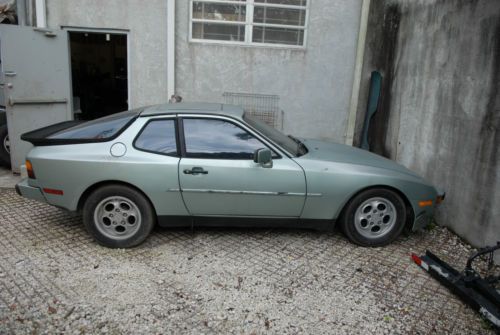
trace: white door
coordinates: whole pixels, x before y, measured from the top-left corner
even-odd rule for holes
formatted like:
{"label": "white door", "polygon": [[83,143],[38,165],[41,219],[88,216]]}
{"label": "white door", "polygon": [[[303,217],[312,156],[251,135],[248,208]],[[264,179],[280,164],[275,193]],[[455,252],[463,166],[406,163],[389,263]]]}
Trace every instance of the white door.
{"label": "white door", "polygon": [[51,30],[22,26],[0,24],[1,55],[2,63],[1,81],[4,85],[4,90],[11,155],[12,170],[18,173],[27,153],[33,145],[20,140],[20,135],[29,131],[52,124],[72,119],[71,96],[71,87],[68,40],[67,32],[60,30]]}

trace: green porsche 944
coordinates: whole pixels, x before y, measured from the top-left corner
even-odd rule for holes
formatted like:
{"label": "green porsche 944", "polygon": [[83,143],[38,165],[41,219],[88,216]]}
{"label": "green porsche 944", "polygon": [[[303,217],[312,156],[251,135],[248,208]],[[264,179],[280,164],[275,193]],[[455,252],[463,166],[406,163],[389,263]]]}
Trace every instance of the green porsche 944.
{"label": "green porsche 944", "polygon": [[20,195],[69,210],[82,212],[84,225],[99,243],[106,246],[123,248],[136,246],[147,238],[155,224],[164,226],[219,225],[270,226],[296,226],[319,229],[332,229],[337,222],[350,241],[363,246],[381,246],[392,242],[404,231],[412,231],[427,225],[432,218],[436,204],[443,200],[444,194],[413,172],[392,161],[366,151],[340,144],[288,136],[249,115],[240,107],[231,105],[179,103],[147,107],[115,114],[88,122],[68,121],[32,131],[21,136],[23,140],[31,142],[34,146],[27,156],[26,167],[29,176],[16,185],[16,190]]}

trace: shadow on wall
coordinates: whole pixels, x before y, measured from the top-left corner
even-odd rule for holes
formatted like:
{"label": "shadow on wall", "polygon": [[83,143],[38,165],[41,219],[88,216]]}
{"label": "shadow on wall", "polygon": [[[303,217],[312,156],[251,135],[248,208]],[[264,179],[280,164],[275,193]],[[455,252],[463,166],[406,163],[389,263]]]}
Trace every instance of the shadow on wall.
{"label": "shadow on wall", "polygon": [[[383,21],[377,20],[379,15],[370,15],[369,19],[370,35],[379,36],[380,38],[367,40],[368,45],[367,48],[371,50],[378,50],[378,52],[373,53],[371,61],[371,69],[380,71],[383,78],[380,93],[377,111],[373,116],[368,131],[368,140],[371,151],[383,156],[390,158],[391,154],[390,149],[385,144],[385,135],[387,134],[390,116],[391,94],[391,85],[393,81],[394,73],[396,45],[401,17],[400,7],[396,4],[389,4],[383,7]],[[356,140],[360,137],[356,135]]]}
{"label": "shadow on wall", "polygon": [[359,141],[368,95],[368,85],[371,71],[378,70],[384,76],[381,99],[370,130],[370,143],[373,151],[396,160],[418,172],[447,192],[447,199],[438,211],[437,219],[440,224],[447,226],[476,246],[495,243],[500,237],[500,180],[499,176],[500,164],[500,1],[494,0],[424,1],[401,0],[385,0],[371,5],[363,71],[364,85],[361,92],[356,128]]}

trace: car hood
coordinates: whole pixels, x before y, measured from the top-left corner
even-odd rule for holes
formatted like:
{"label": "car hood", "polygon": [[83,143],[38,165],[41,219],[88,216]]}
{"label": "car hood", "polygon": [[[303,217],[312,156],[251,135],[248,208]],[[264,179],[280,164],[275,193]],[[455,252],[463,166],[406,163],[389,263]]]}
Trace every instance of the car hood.
{"label": "car hood", "polygon": [[309,151],[306,155],[300,157],[300,158],[351,164],[367,166],[379,168],[406,174],[422,180],[420,176],[403,166],[393,161],[365,150],[342,144],[310,139],[300,139],[305,145]]}

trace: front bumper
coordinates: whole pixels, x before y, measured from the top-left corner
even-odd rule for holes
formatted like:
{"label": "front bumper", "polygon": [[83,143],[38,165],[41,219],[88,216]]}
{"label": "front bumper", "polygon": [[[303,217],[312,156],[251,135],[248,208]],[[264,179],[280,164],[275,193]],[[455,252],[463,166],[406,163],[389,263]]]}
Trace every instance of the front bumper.
{"label": "front bumper", "polygon": [[[437,195],[435,200],[433,200],[433,206],[423,209],[416,215],[412,229],[414,231],[420,230],[431,224],[434,217],[436,206],[440,204],[445,199],[446,193],[444,192],[438,191]],[[414,208],[418,208],[418,203],[414,205]]]}
{"label": "front bumper", "polygon": [[421,212],[415,219],[413,226],[412,231],[417,231],[422,229],[429,225],[432,221],[433,217],[433,213],[427,212]]}
{"label": "front bumper", "polygon": [[28,184],[28,178],[25,178],[15,186],[16,192],[21,196],[41,202],[47,203],[47,201],[40,188],[36,187],[33,187]]}

